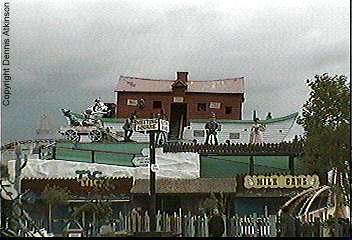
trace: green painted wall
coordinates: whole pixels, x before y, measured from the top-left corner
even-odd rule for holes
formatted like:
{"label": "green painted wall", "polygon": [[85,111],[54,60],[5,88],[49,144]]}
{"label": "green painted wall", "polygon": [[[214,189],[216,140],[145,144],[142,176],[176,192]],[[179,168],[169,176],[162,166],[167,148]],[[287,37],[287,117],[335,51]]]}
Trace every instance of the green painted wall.
{"label": "green painted wall", "polygon": [[[74,144],[70,143],[58,143],[56,150],[56,159],[62,160],[84,162],[92,162],[92,151],[83,151],[82,149],[96,150],[94,153],[94,158],[96,163],[106,164],[110,164],[124,166],[133,166],[131,160],[136,156],[141,156],[141,152],[143,148],[147,148],[150,146],[146,143],[124,143],[110,144],[88,143],[83,143],[77,144],[76,149]],[[110,151],[115,153],[98,152],[101,151]],[[63,149],[59,147],[73,148],[71,149]]]}
{"label": "green painted wall", "polygon": [[[223,156],[219,155],[217,156],[201,156],[200,160],[201,172],[201,177],[230,177],[235,176],[241,174],[245,174],[249,173],[250,156]],[[274,173],[288,171],[288,156],[255,156],[254,159],[255,166],[254,169],[255,174]]]}

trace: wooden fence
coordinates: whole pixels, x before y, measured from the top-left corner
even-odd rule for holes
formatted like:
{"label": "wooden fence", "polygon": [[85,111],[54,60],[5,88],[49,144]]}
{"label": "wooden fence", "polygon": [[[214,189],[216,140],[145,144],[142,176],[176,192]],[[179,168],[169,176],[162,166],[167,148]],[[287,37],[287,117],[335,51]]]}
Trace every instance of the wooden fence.
{"label": "wooden fence", "polygon": [[269,153],[273,155],[291,155],[296,156],[303,153],[303,141],[293,141],[291,142],[270,143],[252,144],[244,144],[240,143],[236,144],[231,143],[225,144],[213,145],[205,144],[183,143],[171,143],[165,144],[163,148],[164,152],[196,152],[200,154],[210,154],[214,153],[231,154],[242,155],[240,154],[248,155],[248,153],[259,155],[268,155]]}

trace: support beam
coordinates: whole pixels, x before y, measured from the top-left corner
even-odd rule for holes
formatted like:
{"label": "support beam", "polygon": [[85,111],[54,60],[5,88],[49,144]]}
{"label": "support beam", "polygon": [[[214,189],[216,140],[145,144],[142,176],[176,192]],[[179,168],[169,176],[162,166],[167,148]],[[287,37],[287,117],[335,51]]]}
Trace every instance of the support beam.
{"label": "support beam", "polygon": [[156,230],[156,198],[155,173],[152,169],[152,165],[155,164],[155,134],[154,130],[149,132],[150,138],[150,191],[150,218],[150,228],[151,232],[155,232]]}
{"label": "support beam", "polygon": [[291,155],[289,157],[289,164],[288,162],[289,166],[290,174],[293,175],[295,174],[294,165],[294,157],[295,156]]}
{"label": "support beam", "polygon": [[251,175],[254,175],[254,160],[253,156],[250,156],[249,170],[249,174]]}

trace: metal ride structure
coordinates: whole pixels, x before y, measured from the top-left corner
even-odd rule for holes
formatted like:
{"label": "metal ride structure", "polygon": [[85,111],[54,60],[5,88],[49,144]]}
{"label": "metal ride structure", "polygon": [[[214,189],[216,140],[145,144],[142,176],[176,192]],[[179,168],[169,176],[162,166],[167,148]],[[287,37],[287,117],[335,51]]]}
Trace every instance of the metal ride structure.
{"label": "metal ride structure", "polygon": [[[350,219],[350,208],[347,203],[350,201],[350,197],[344,188],[342,182],[339,182],[344,190],[343,197],[345,202],[344,206],[338,209],[337,202],[337,196],[333,189],[331,185],[336,183],[336,179],[339,178],[341,173],[334,169],[327,174],[331,174],[331,178],[334,179],[329,181],[328,185],[320,186],[308,189],[300,193],[293,197],[282,206],[279,210],[278,215],[280,216],[284,211],[292,215],[297,218],[303,223],[311,221],[320,218],[325,221],[331,218],[339,218]],[[321,204],[314,204],[318,202]]]}
{"label": "metal ride structure", "polygon": [[85,120],[84,118],[81,123],[78,120],[69,109],[61,109],[62,113],[66,118],[68,122],[68,126],[64,127],[61,127],[59,133],[63,134],[66,139],[73,142],[80,142],[82,135],[88,135],[89,139],[93,142],[98,142],[102,141],[106,132],[104,125],[100,118],[102,114],[106,114],[109,113],[108,107],[104,104],[100,98],[96,98],[95,101],[95,105],[86,109],[84,113]]}
{"label": "metal ride structure", "polygon": [[45,237],[45,230],[39,229],[29,215],[23,208],[22,202],[25,198],[26,193],[21,194],[21,174],[22,170],[26,165],[27,161],[27,157],[25,154],[22,160],[22,153],[21,146],[18,144],[15,148],[16,159],[15,166],[15,178],[12,183],[8,178],[2,176],[1,180],[1,184],[0,193],[2,200],[7,207],[6,210],[12,212],[6,219],[5,227],[1,227],[1,236],[18,237]]}

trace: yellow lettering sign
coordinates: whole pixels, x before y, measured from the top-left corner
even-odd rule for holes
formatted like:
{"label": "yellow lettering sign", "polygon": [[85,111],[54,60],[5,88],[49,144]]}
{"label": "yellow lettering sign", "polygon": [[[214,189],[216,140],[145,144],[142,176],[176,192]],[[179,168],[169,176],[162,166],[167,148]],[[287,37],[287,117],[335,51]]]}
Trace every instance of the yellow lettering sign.
{"label": "yellow lettering sign", "polygon": [[249,189],[252,188],[259,188],[257,189],[264,188],[306,188],[315,187],[319,186],[320,182],[319,181],[319,177],[316,175],[300,175],[296,176],[288,175],[282,176],[284,175],[276,176],[278,175],[269,176],[257,175],[251,176],[247,175],[244,179],[244,187]]}

